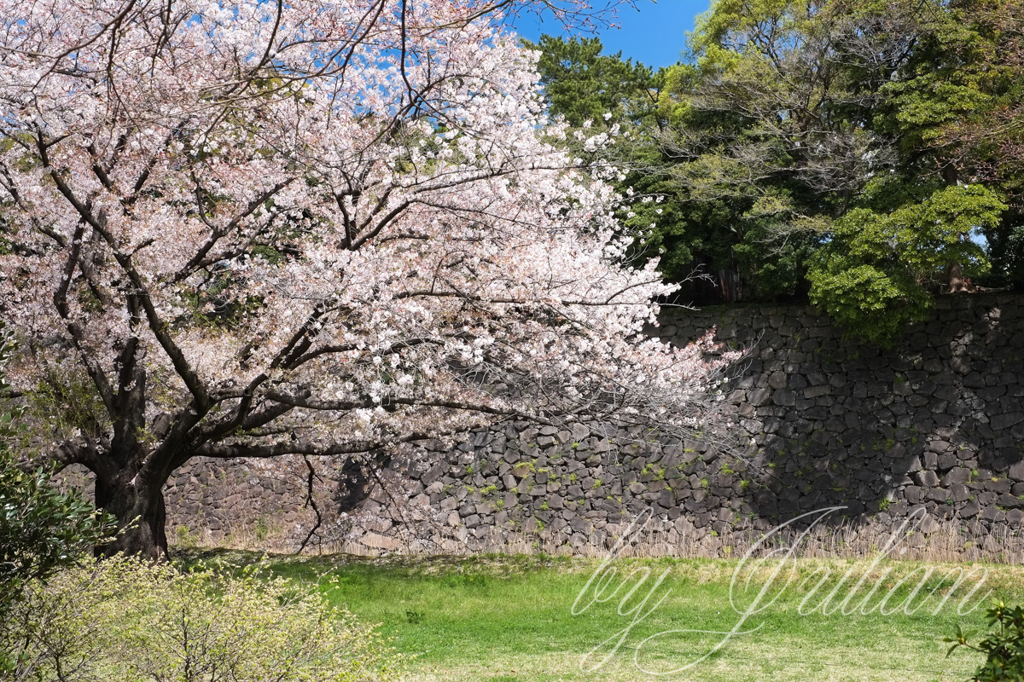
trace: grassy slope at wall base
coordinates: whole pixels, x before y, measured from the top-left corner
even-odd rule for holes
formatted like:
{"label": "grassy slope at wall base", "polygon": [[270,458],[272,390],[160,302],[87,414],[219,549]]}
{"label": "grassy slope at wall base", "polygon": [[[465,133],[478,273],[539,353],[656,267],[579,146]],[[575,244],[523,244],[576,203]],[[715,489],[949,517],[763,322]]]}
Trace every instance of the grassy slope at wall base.
{"label": "grassy slope at wall base", "polygon": [[[642,601],[662,573],[668,573],[642,611],[646,614],[665,593],[669,596],[630,632],[618,653],[597,672],[583,673],[579,662],[590,649],[625,628],[632,618],[618,615],[626,589],[574,617],[570,609],[600,563],[596,558],[493,556],[369,559],[347,557],[271,558],[273,572],[308,584],[338,578],[328,594],[333,604],[343,604],[364,621],[378,622],[398,650],[415,657],[410,665],[412,681],[552,682],[556,680],[596,680],[620,682],[655,679],[725,682],[889,681],[922,682],[965,680],[982,661],[979,655],[963,650],[946,659],[943,637],[952,634],[958,623],[968,634],[983,632],[986,602],[967,616],[958,616],[952,599],[936,616],[930,612],[933,601],[912,616],[899,611],[890,615],[799,614],[799,605],[809,592],[799,581],[826,567],[833,571],[830,588],[852,565],[865,572],[869,562],[798,560],[797,578],[775,603],[749,619],[744,630],[763,624],[757,632],[735,638],[709,659],[691,670],[658,678],[638,671],[632,659],[640,641],[658,632],[687,629],[729,631],[740,618],[730,605],[730,584],[737,560],[620,559],[610,565],[618,571],[605,597],[633,570],[649,570],[651,577],[622,608],[625,613]],[[666,638],[641,650],[646,668],[662,671],[687,664],[721,640],[721,635],[691,634]],[[899,605],[925,570],[935,569],[929,589],[954,565],[890,561],[868,573],[888,589],[901,578],[911,577],[887,605]],[[1024,567],[989,566],[985,584],[1008,603],[1024,601]],[[737,591],[737,605],[748,607],[754,591]],[[251,554],[217,555],[241,563],[251,560]],[[191,553],[184,560],[195,561],[198,555]],[[866,595],[871,582],[857,594]],[[754,579],[757,589],[766,581]]]}

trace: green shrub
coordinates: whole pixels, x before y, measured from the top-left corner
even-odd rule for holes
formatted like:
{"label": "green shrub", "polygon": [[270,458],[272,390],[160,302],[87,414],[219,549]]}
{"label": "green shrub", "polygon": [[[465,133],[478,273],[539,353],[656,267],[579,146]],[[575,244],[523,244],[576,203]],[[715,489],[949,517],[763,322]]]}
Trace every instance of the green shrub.
{"label": "green shrub", "polygon": [[33,581],[0,629],[3,643],[19,662],[15,679],[62,680],[159,680],[163,682],[260,682],[267,680],[318,682],[390,681],[398,678],[400,661],[369,625],[357,624],[348,613],[329,607],[317,590],[302,591],[284,580],[262,576],[253,568],[235,576],[207,568],[184,573],[167,564],[145,564],[132,559],[116,558],[96,563],[91,561],[55,574],[48,583]]}
{"label": "green shrub", "polygon": [[[12,447],[20,435],[19,420],[23,410],[7,402],[10,387],[3,371],[13,352],[13,342],[0,324],[0,621],[8,605],[17,599],[25,582],[36,579],[44,579],[55,570],[73,564],[80,555],[91,550],[94,545],[110,537],[115,528],[112,516],[98,514],[93,506],[75,492],[61,493],[51,485],[51,471],[42,468],[32,471],[25,470]],[[0,655],[0,671],[4,663]]]}
{"label": "green shrub", "polygon": [[180,525],[175,528],[174,536],[176,547],[184,549],[191,549],[197,546],[199,539],[197,534],[193,533],[189,527],[185,525]]}
{"label": "green shrub", "polygon": [[[76,493],[61,493],[52,486],[50,471],[42,468],[32,471],[26,470],[12,448],[22,434],[18,423],[23,410],[18,406],[8,404],[10,386],[3,371],[13,352],[13,342],[0,322],[0,623],[8,620],[27,585],[34,581],[43,581],[60,568],[71,565],[84,553],[110,536],[116,530],[111,516],[98,514],[93,506]],[[21,665],[8,646],[0,649],[0,679],[9,679]]]}
{"label": "green shrub", "polygon": [[[49,472],[43,469],[32,472],[22,471],[12,453],[0,442],[0,614],[9,602],[15,599],[26,581],[34,579],[44,579],[53,571],[73,563],[80,555],[91,550],[94,545],[109,537],[114,529],[111,517],[98,514],[93,506],[76,493],[62,493],[51,486]],[[0,415],[1,421],[8,415]]]}
{"label": "green shrub", "polygon": [[[933,302],[928,289],[942,279],[941,272],[951,263],[959,263],[968,277],[985,273],[989,266],[985,250],[968,235],[979,229],[996,229],[1007,206],[992,191],[980,185],[949,186],[936,190],[918,203],[899,193],[891,195],[889,182],[880,178],[865,189],[865,194],[880,202],[877,210],[862,207],[853,209],[833,224],[831,238],[810,262],[807,277],[811,285],[808,296],[813,304],[827,311],[848,334],[879,345],[889,346],[901,335],[907,323],[927,319]],[[899,206],[886,205],[892,201],[908,201]]]}
{"label": "green shrub", "polygon": [[1024,682],[1024,611],[1019,607],[1009,608],[1000,600],[987,611],[987,620],[990,627],[998,624],[998,629],[990,632],[987,638],[974,645],[970,645],[958,625],[955,637],[943,640],[954,643],[947,655],[962,646],[986,655],[986,661],[975,673],[971,680],[975,682]]}
{"label": "green shrub", "polygon": [[266,540],[269,534],[269,527],[265,518],[261,516],[256,521],[254,529],[254,534],[257,541],[262,542]]}

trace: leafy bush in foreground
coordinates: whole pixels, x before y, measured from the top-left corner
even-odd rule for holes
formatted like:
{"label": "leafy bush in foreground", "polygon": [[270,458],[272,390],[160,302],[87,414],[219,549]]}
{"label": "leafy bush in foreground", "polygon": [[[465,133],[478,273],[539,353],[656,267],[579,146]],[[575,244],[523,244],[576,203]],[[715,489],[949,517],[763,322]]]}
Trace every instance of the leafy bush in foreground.
{"label": "leafy bush in foreground", "polygon": [[[26,585],[34,580],[44,580],[52,573],[75,562],[95,545],[109,538],[115,530],[112,517],[101,514],[76,492],[62,493],[51,486],[51,472],[42,467],[34,471],[25,470],[11,445],[21,436],[19,421],[22,410],[19,406],[6,404],[11,390],[4,371],[13,351],[13,338],[0,321],[0,454],[0,623],[8,619],[8,612],[20,598]],[[0,649],[0,679],[8,679],[20,665],[5,649]]]}
{"label": "leafy bush in foreground", "polygon": [[46,584],[35,582],[28,586],[6,624],[0,624],[3,643],[20,663],[15,679],[63,680],[156,680],[161,682],[370,681],[386,682],[399,678],[399,660],[369,625],[357,624],[349,614],[329,607],[317,592],[300,591],[282,579],[267,578],[250,569],[238,578],[206,568],[184,574],[168,564],[151,565],[120,557],[60,571]]}
{"label": "leafy bush in foreground", "polygon": [[[77,557],[108,536],[114,530],[108,518],[98,514],[93,506],[76,493],[62,493],[50,486],[50,473],[44,469],[31,472],[22,469],[10,444],[19,436],[20,408],[0,402],[0,620],[10,602],[16,599],[24,583],[29,580],[44,578],[51,572],[74,562]],[[10,388],[4,370],[13,352],[13,339],[0,321],[0,401],[7,401]],[[0,670],[5,669],[0,656]]]}
{"label": "leafy bush in foreground", "polygon": [[998,629],[990,633],[987,638],[975,645],[969,643],[959,627],[954,638],[947,638],[943,641],[954,642],[949,653],[961,646],[986,654],[987,660],[976,672],[972,678],[972,682],[1024,682],[1024,610],[1020,607],[1008,607],[1000,600],[987,611],[987,619],[989,626],[999,625]]}
{"label": "leafy bush in foreground", "polygon": [[[111,517],[97,513],[95,507],[75,492],[63,493],[51,486],[49,472],[44,469],[28,472],[20,469],[13,453],[0,440],[0,615],[5,609],[5,605],[16,599],[25,582],[34,579],[45,579],[51,572],[75,562],[79,556],[92,550],[93,546],[108,538],[114,529]],[[10,423],[11,414],[4,413],[0,415],[0,432]]]}

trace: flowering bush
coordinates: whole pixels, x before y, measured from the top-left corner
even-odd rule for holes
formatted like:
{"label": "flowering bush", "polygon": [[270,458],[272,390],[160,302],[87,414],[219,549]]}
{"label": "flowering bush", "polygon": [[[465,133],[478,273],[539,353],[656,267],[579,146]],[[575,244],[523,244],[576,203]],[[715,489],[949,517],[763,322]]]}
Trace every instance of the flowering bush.
{"label": "flowering bush", "polygon": [[402,669],[401,660],[373,630],[373,626],[357,623],[350,614],[327,606],[320,592],[298,589],[282,579],[264,577],[250,568],[239,577],[207,568],[184,573],[169,564],[150,564],[120,557],[63,570],[46,583],[33,582],[0,630],[4,645],[19,663],[14,679],[53,680],[158,680],[162,682],[372,681],[385,682],[397,679]]}

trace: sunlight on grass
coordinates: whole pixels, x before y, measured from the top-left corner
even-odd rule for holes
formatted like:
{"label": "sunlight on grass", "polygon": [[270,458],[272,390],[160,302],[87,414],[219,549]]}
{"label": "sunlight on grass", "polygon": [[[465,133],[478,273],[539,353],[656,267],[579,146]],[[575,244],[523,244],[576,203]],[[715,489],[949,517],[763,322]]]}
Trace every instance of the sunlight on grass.
{"label": "sunlight on grass", "polygon": [[[819,578],[828,567],[832,577],[818,593],[819,598],[841,583],[840,577],[852,566],[861,570],[870,563],[845,560],[798,560],[792,582],[770,606],[748,618],[740,629],[757,631],[731,638],[715,653],[688,669],[658,676],[641,671],[634,660],[651,673],[666,673],[688,665],[723,641],[724,634],[677,632],[640,644],[656,633],[686,630],[729,632],[742,618],[730,604],[730,583],[739,561],[713,560],[619,559],[613,565],[617,572],[602,597],[612,597],[573,616],[572,605],[600,563],[594,559],[538,557],[406,558],[362,560],[339,556],[296,559],[270,558],[271,571],[299,581],[318,582],[333,603],[345,606],[362,619],[379,623],[398,651],[414,656],[411,679],[422,681],[488,680],[495,681],[612,680],[621,681],[655,679],[739,682],[759,680],[950,681],[967,679],[980,662],[980,656],[960,649],[947,659],[943,639],[959,624],[970,634],[985,630],[984,609],[993,596],[1015,604],[1024,598],[1024,568],[990,564],[981,590],[970,597],[969,609],[991,588],[993,594],[966,616],[957,615],[957,605],[979,581],[980,573],[964,583],[934,616],[933,607],[952,584],[941,577],[957,565],[894,561],[876,566],[846,611],[855,611],[874,580],[883,591],[895,587],[890,615],[831,612],[800,615],[801,602],[808,594],[806,578]],[[586,654],[607,639],[612,642],[585,662],[592,668],[609,652],[648,593],[652,596],[635,613],[645,615],[626,634],[619,649],[593,673],[581,669]],[[928,567],[934,570],[914,604],[920,604],[931,590],[938,588],[931,602],[910,616],[898,608]],[[735,592],[737,607],[744,610],[768,579],[759,571],[746,593]],[[650,576],[628,599],[622,597],[646,574]],[[630,574],[631,581],[612,596],[615,587]],[[850,592],[838,590],[833,605]],[[803,611],[822,600],[810,598]],[[652,592],[653,584],[664,574],[663,582]],[[596,580],[584,605],[595,595]],[[866,606],[878,604],[880,592]]]}

